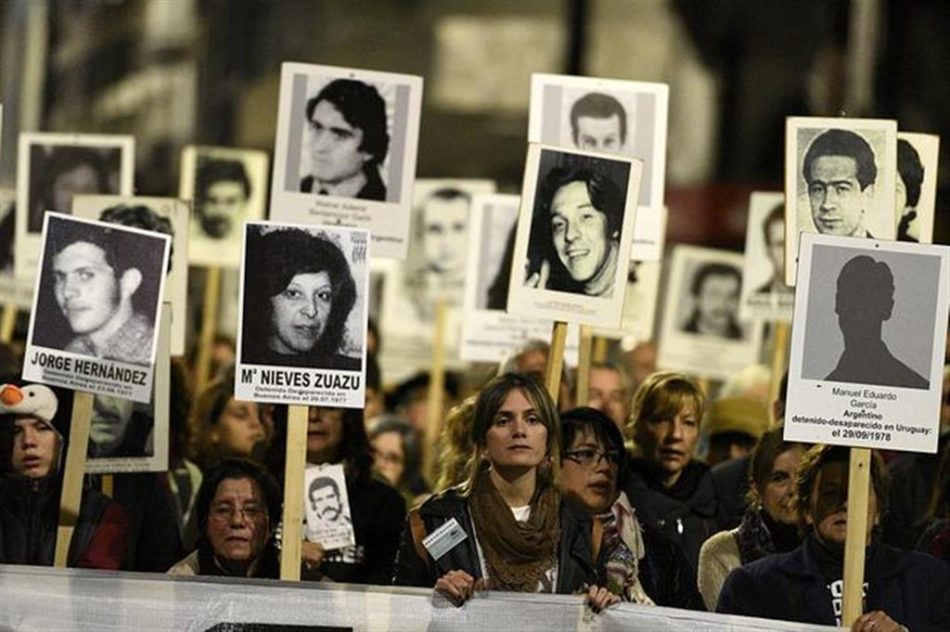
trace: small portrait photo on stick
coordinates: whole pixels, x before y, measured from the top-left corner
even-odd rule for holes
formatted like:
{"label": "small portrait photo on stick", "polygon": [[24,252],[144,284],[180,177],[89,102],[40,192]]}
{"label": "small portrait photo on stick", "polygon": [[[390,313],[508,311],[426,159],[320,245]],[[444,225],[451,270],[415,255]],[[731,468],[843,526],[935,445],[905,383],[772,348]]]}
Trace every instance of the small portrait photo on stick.
{"label": "small portrait photo on stick", "polygon": [[742,301],[740,312],[741,318],[761,318],[771,321],[791,321],[794,298],[794,288],[786,286],[785,261],[785,195],[778,192],[753,192],[750,198],[744,257]]}
{"label": "small portrait photo on stick", "polygon": [[786,214],[786,235],[796,236],[786,240],[786,280],[789,286],[795,284],[797,236],[801,231],[830,235],[885,239],[893,239],[895,235],[893,192],[896,186],[897,127],[894,120],[791,117],[786,120],[786,201],[795,208]]}

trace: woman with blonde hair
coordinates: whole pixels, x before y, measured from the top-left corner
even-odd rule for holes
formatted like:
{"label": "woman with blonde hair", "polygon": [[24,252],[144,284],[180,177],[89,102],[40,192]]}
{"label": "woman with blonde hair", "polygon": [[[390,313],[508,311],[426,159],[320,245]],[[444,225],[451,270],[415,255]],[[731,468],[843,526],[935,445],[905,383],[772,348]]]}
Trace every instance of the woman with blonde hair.
{"label": "woman with blonde hair", "polygon": [[[460,606],[481,588],[519,592],[573,593],[586,590],[592,606],[599,609],[618,599],[596,584],[597,574],[592,562],[592,522],[583,512],[562,503],[557,484],[560,448],[559,416],[549,395],[538,382],[521,374],[504,374],[493,379],[484,387],[475,403],[471,437],[478,458],[472,460],[465,483],[436,495],[410,513],[397,558],[394,582],[401,585],[434,586],[437,592]],[[449,533],[455,531],[445,550],[428,549],[422,540],[445,524]]]}

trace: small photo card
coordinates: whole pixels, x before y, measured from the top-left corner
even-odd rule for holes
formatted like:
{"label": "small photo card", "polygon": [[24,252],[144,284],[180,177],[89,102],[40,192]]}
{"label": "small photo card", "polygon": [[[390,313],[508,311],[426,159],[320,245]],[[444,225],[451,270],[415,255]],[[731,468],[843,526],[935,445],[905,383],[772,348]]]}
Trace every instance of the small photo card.
{"label": "small photo card", "polygon": [[714,379],[725,380],[749,365],[757,362],[761,345],[762,329],[756,322],[744,322],[739,319],[739,308],[742,274],[743,256],[739,253],[679,245],[673,250],[671,271],[666,290],[658,353],[658,366],[664,369],[681,371],[694,375]]}
{"label": "small photo card", "polygon": [[49,212],[71,215],[73,195],[93,194],[133,195],[134,159],[134,140],[132,136],[52,133],[21,133],[19,137],[17,181],[15,263],[18,276],[35,277],[41,249],[41,234],[44,224],[44,213]]}
{"label": "small photo card", "polygon": [[879,239],[893,239],[896,235],[894,220],[897,154],[897,124],[895,120],[804,117],[788,117],[786,121],[786,159],[785,186],[786,202],[790,207],[786,213],[786,278],[787,285],[795,286],[798,235],[804,232]]}
{"label": "small photo card", "polygon": [[787,322],[791,321],[794,302],[794,289],[786,285],[785,262],[785,196],[779,192],[753,192],[750,198],[744,257],[742,298],[740,316],[744,320],[756,319]]}
{"label": "small photo card", "polygon": [[639,194],[633,198],[637,205],[659,210],[664,206],[664,191],[669,91],[668,84],[546,74],[532,74],[528,141],[577,150],[615,154],[640,159],[644,165]]}
{"label": "small photo card", "polygon": [[936,453],[940,424],[945,336],[950,302],[950,247],[806,234],[802,238],[791,345],[785,431],[788,440],[879,449]]}
{"label": "small photo card", "polygon": [[934,222],[939,154],[939,136],[935,135],[903,132],[898,132],[897,151],[897,205],[896,212],[897,229],[896,240],[932,244]]}
{"label": "small photo card", "polygon": [[374,244],[374,256],[405,259],[408,251],[412,189],[415,173],[423,80],[417,76],[297,63],[283,63],[282,70],[273,180],[271,190],[271,220],[304,224],[334,225],[370,229]]}
{"label": "small photo card", "polygon": [[[467,271],[465,278],[464,308],[459,352],[462,360],[473,362],[501,362],[513,351],[530,340],[550,340],[553,322],[549,319],[517,316],[506,313],[520,200],[520,196],[507,194],[474,195],[470,219]],[[576,366],[578,350],[578,333],[576,327],[569,327],[565,352],[566,362]]]}
{"label": "small photo card", "polygon": [[622,321],[619,329],[594,329],[592,335],[619,340],[632,339],[635,343],[654,339],[655,319],[661,274],[661,261],[630,261],[627,276]]}
{"label": "small photo card", "polygon": [[171,323],[171,355],[184,356],[185,350],[187,285],[189,237],[188,233],[190,209],[187,202],[176,198],[114,196],[96,195],[92,196],[76,195],[73,205],[73,216],[133,227],[168,235],[172,238],[166,285],[166,300],[172,304]]}
{"label": "small photo card", "polygon": [[30,323],[23,375],[25,380],[146,403],[151,400],[158,331],[157,323],[164,292],[171,240],[167,235],[126,226],[76,218],[48,212],[44,218],[40,266]]}
{"label": "small photo card", "polygon": [[181,154],[179,197],[191,202],[193,211],[189,228],[188,263],[198,266],[217,266],[236,270],[240,264],[243,222],[265,219],[269,158],[265,152],[245,149],[199,146],[185,146]]}
{"label": "small photo card", "polygon": [[364,387],[369,276],[368,232],[361,229],[295,225],[261,221],[246,223],[240,289],[241,310],[235,380],[235,397],[242,400],[272,403],[359,408],[364,406]]}
{"label": "small photo card", "polygon": [[305,537],[308,541],[320,544],[328,551],[355,545],[355,533],[353,525],[343,465],[338,464],[320,466],[310,465],[305,469],[305,512],[306,518]]}
{"label": "small photo card", "polygon": [[618,327],[621,320],[625,282],[632,241],[642,161],[621,156],[571,151],[531,143],[528,150],[507,307],[510,314],[606,327]]}
{"label": "small photo card", "polygon": [[164,472],[168,470],[170,424],[169,420],[170,370],[169,344],[172,308],[170,303],[164,302],[161,314],[152,398],[148,404],[111,396],[96,395],[94,399],[86,461],[86,472],[91,474],[141,472]]}

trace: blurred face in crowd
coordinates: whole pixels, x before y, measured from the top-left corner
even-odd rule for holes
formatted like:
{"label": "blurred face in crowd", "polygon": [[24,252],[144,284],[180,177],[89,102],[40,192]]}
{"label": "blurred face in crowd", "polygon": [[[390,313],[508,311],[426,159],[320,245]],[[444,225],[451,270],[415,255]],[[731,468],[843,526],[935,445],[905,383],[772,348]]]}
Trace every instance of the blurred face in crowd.
{"label": "blurred face in crowd", "polygon": [[264,427],[261,421],[260,410],[255,403],[236,400],[232,397],[228,402],[214,427],[213,434],[213,439],[222,453],[228,456],[236,456],[245,457],[251,455],[256,444],[265,438]]}
{"label": "blurred face in crowd", "polygon": [[209,185],[204,195],[204,202],[200,209],[199,217],[204,230],[212,237],[221,237],[230,231],[233,222],[243,214],[245,206],[248,200],[246,190],[243,182],[234,180],[218,180]]}
{"label": "blurred face in crowd", "polygon": [[398,431],[380,433],[372,442],[376,470],[394,487],[398,487],[402,479],[405,469],[405,454],[402,436]]}
{"label": "blurred face in crowd", "polygon": [[820,233],[844,236],[863,236],[864,232],[863,222],[866,208],[870,206],[873,195],[873,184],[862,190],[857,177],[857,161],[849,156],[828,155],[819,157],[812,162],[808,182],[808,192],[814,224]]}
{"label": "blurred face in crowd", "polygon": [[469,204],[467,200],[461,196],[448,199],[432,196],[426,202],[423,208],[425,257],[427,268],[440,274],[446,274],[460,277],[464,272],[468,235],[467,231]]}
{"label": "blurred face in crowd", "polygon": [[[846,460],[826,464],[822,466],[815,480],[809,507],[805,507],[805,521],[815,529],[817,537],[827,544],[843,546],[846,538],[847,524],[847,496],[848,490],[849,464]],[[867,537],[869,541],[877,516],[877,500],[873,484],[869,490],[868,504]]]}
{"label": "blurred face in crowd", "polygon": [[269,519],[265,503],[258,485],[250,478],[229,479],[220,482],[210,505],[207,528],[207,536],[216,557],[226,566],[247,569],[260,555],[264,548],[269,534]]}
{"label": "blurred face in crowd", "polygon": [[673,485],[694,454],[699,434],[699,418],[694,403],[688,402],[681,406],[675,416],[639,420],[635,430],[635,440],[642,452],[643,457],[655,467],[666,486]]}
{"label": "blurred face in crowd", "polygon": [[14,471],[21,476],[33,479],[43,479],[51,473],[58,456],[58,434],[50,423],[33,417],[25,416],[19,416],[14,419],[12,465]]}
{"label": "blurred face in crowd", "polygon": [[295,275],[284,290],[271,298],[271,332],[269,342],[270,349],[280,354],[299,354],[311,351],[325,331],[332,306],[333,293],[329,273],[321,271],[316,273],[305,273]]}
{"label": "blurred face in crowd", "polygon": [[756,491],[764,508],[773,520],[786,524],[795,524],[797,520],[797,515],[794,503],[794,479],[796,471],[805,451],[803,446],[797,445],[778,454],[768,478],[763,488]]}
{"label": "blurred face in crowd", "polygon": [[619,454],[614,450],[608,450],[588,428],[577,434],[572,443],[563,453],[560,483],[563,495],[592,513],[601,513],[609,508],[617,496],[617,483]]}
{"label": "blurred face in crowd", "polygon": [[93,413],[90,428],[90,440],[95,443],[99,454],[105,456],[113,453],[122,443],[127,433],[133,414],[135,405],[133,401],[109,396],[98,395],[94,398]]}
{"label": "blurred face in crowd", "polygon": [[311,161],[311,173],[316,181],[335,184],[353,177],[360,173],[365,162],[372,159],[371,154],[360,150],[363,139],[363,130],[348,123],[338,109],[327,100],[321,100],[314,109],[308,125],[310,135]]}
{"label": "blurred face in crowd", "polygon": [[516,472],[536,468],[546,458],[548,431],[539,413],[521,389],[515,388],[510,391],[494,416],[485,437],[485,451],[494,469],[502,471]]}
{"label": "blurred face in crowd", "polygon": [[307,458],[309,463],[316,464],[335,462],[337,452],[343,438],[344,410],[339,408],[309,407],[308,412]]}
{"label": "blurred face in crowd", "polygon": [[777,281],[784,282],[784,258],[785,254],[784,221],[780,218],[770,222],[766,228],[768,237],[767,244],[767,250],[769,258],[773,266],[773,276]]}
{"label": "blurred face in crowd", "polygon": [[696,300],[699,328],[700,332],[715,333],[725,336],[736,319],[739,303],[740,280],[737,276],[729,274],[712,274],[707,276],[699,290]]}
{"label": "blurred face in crowd", "polygon": [[588,116],[580,116],[577,120],[577,144],[579,148],[585,150],[617,153],[623,150],[624,143],[621,131],[621,122],[618,113],[606,118],[599,118]]}
{"label": "blurred face in crowd", "polygon": [[579,282],[586,282],[596,275],[603,267],[608,257],[609,247],[608,221],[606,215],[594,207],[590,199],[586,183],[582,181],[575,181],[562,186],[554,195],[551,205],[551,226],[554,246],[559,259],[573,280]]}
{"label": "blurred face in crowd", "polygon": [[623,432],[630,410],[630,395],[619,372],[613,369],[604,367],[591,367],[590,372],[589,394],[588,405],[599,410],[607,415],[619,428]]}
{"label": "blurred face in crowd", "polygon": [[107,261],[103,248],[86,242],[75,242],[59,252],[53,259],[54,281],[54,291],[57,302],[75,334],[89,334],[106,326],[117,315],[122,297],[120,284],[114,269]]}
{"label": "blurred face in crowd", "polygon": [[53,186],[53,209],[44,209],[66,214],[72,214],[72,202],[75,195],[100,193],[97,172],[93,166],[86,164],[79,164],[72,169],[61,173],[55,180]]}

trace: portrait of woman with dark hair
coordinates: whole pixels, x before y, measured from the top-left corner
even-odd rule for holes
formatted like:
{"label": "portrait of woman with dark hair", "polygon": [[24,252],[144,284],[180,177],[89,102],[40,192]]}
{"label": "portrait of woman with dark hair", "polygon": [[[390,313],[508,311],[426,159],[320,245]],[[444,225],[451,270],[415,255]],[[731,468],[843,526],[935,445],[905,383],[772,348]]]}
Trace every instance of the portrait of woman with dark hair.
{"label": "portrait of woman with dark hair", "polygon": [[119,192],[112,180],[113,173],[117,171],[121,153],[120,149],[99,149],[81,146],[54,146],[50,147],[34,146],[31,151],[31,169],[35,169],[35,176],[30,178],[32,192],[28,218],[28,231],[37,233],[42,230],[43,216],[47,210],[71,215],[73,195],[85,194],[115,194]]}
{"label": "portrait of woman with dark hair", "polygon": [[260,226],[248,226],[244,286],[244,313],[242,363],[359,371],[362,365],[361,358],[345,355],[342,350],[348,317],[356,304],[356,285],[343,249],[327,234],[316,234],[302,229],[282,228],[268,231]]}

